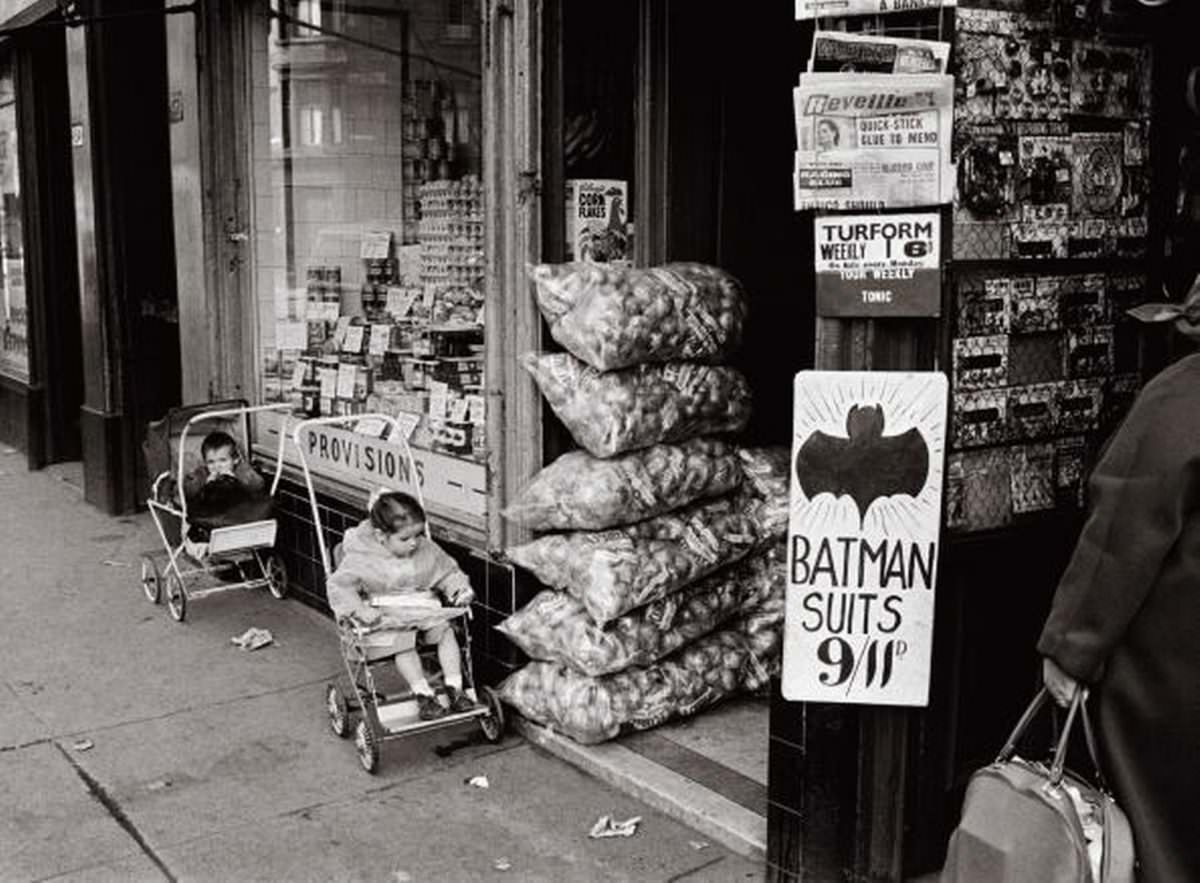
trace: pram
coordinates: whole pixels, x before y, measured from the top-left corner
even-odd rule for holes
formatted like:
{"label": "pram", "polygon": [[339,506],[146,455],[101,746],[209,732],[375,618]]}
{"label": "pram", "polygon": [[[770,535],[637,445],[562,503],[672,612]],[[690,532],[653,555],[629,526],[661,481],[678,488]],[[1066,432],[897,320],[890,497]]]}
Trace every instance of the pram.
{"label": "pram", "polygon": [[[473,703],[471,710],[426,721],[419,718],[416,697],[391,664],[378,674],[373,668],[392,661],[397,651],[398,633],[417,639],[417,630],[392,624],[367,626],[347,617],[336,622],[346,676],[328,684],[325,696],[330,728],[341,739],[353,733],[358,760],[365,771],[373,774],[378,768],[382,742],[477,719],[486,740],[495,743],[503,737],[504,715],[498,694],[488,686],[475,687],[469,632],[464,621],[471,616],[470,608],[442,607],[435,612],[454,629],[462,657],[463,690]],[[302,437],[309,428],[323,424],[355,424],[356,431],[396,447],[409,466],[408,475],[418,476],[405,430],[397,418],[381,414],[312,418],[296,424],[293,435],[303,468],[324,572],[327,578],[333,571]],[[428,646],[418,651],[431,686],[437,691],[441,685],[440,666],[431,671],[430,658],[436,660],[436,649]],[[377,608],[394,619],[404,617],[401,607],[389,607],[385,598]],[[424,506],[418,481],[405,488]],[[423,608],[418,615],[423,621],[431,617],[430,608]],[[340,544],[333,549],[335,564],[340,563]],[[424,534],[431,536],[427,521]]]}
{"label": "pram", "polygon": [[[277,525],[269,510],[281,476],[284,437],[281,433],[274,476],[267,498],[252,508],[256,517],[238,524],[203,525],[198,518],[189,519],[184,477],[201,462],[199,450],[204,434],[221,429],[240,441],[244,457],[249,453],[250,415],[257,412],[288,410],[288,405],[251,406],[241,399],[172,408],[163,419],[149,423],[143,447],[148,474],[154,476],[147,505],[165,549],[165,562],[161,569],[154,553],[141,555],[141,586],[148,601],[157,605],[165,592],[168,611],[177,623],[185,619],[189,601],[219,592],[265,586],[277,600],[286,597],[287,575],[283,559],[273,551]],[[193,544],[188,541],[189,530],[197,524],[208,533],[206,544]]]}

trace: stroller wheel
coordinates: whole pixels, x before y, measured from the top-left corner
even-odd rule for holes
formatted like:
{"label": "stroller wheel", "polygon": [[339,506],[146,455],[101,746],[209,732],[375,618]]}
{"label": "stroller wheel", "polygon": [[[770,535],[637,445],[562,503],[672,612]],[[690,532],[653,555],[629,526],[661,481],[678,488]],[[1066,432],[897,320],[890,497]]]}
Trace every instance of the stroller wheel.
{"label": "stroller wheel", "polygon": [[286,597],[288,585],[288,577],[285,565],[281,556],[274,552],[268,552],[259,559],[271,595],[275,598],[281,600]]}
{"label": "stroller wheel", "polygon": [[144,594],[151,603],[156,604],[160,603],[162,587],[161,577],[157,566],[152,557],[148,555],[141,555],[141,584]]}
{"label": "stroller wheel", "polygon": [[480,725],[485,738],[492,743],[496,743],[500,741],[503,735],[505,723],[504,711],[498,695],[495,690],[490,687],[485,686],[479,689],[483,699],[488,708],[488,714],[484,715],[479,718]]}
{"label": "stroller wheel", "polygon": [[331,729],[335,735],[342,739],[350,736],[349,711],[345,697],[339,687],[335,684],[330,684],[327,689],[326,704]]}
{"label": "stroller wheel", "polygon": [[183,622],[186,616],[187,600],[183,582],[180,576],[173,572],[169,572],[166,579],[166,598],[168,609],[173,619],[178,622]]}
{"label": "stroller wheel", "polygon": [[359,719],[355,728],[355,745],[360,764],[366,772],[374,774],[377,770],[380,756],[380,750],[379,743],[368,720],[364,717]]}

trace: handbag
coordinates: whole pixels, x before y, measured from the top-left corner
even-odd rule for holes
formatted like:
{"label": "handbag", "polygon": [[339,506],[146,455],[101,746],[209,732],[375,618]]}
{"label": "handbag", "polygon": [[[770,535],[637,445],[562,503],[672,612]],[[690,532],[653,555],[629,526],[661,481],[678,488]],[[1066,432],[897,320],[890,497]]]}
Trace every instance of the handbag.
{"label": "handbag", "polygon": [[[1076,690],[1049,767],[1045,763],[1026,760],[1016,755],[1016,744],[1045,702],[1049,692],[1043,687],[1031,702],[993,763],[974,772],[967,786],[961,819],[949,840],[947,856],[940,878],[941,883],[1131,883],[1134,879],[1134,844],[1130,824],[1103,781],[1086,706],[1087,688]],[[1075,718],[1082,718],[1086,744],[1094,766],[1096,786],[1065,768],[1065,756]]]}

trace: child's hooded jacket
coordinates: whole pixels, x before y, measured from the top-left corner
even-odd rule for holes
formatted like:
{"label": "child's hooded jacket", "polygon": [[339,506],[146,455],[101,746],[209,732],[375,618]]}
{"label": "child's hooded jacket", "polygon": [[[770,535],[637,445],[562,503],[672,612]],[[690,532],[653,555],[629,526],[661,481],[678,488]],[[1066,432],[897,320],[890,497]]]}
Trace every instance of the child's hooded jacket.
{"label": "child's hooded jacket", "polygon": [[372,609],[366,599],[378,595],[405,594],[414,599],[440,603],[439,594],[454,606],[467,606],[474,596],[467,577],[455,560],[428,537],[423,537],[415,552],[408,558],[398,557],[376,539],[374,529],[369,520],[365,520],[345,533],[342,543],[343,559],[326,583],[327,601],[336,617],[340,618],[356,614],[367,614]]}

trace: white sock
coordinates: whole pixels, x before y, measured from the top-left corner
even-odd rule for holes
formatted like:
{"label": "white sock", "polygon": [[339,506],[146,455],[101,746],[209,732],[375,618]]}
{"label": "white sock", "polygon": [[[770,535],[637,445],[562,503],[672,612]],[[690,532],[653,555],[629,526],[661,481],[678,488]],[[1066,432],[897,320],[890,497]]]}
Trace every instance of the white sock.
{"label": "white sock", "polygon": [[430,697],[434,696],[434,692],[425,678],[421,678],[421,679],[411,684],[412,691],[416,694],[425,695]]}
{"label": "white sock", "polygon": [[447,687],[455,689],[461,692],[463,689],[463,684],[461,674],[458,678],[445,677],[445,684]]}

